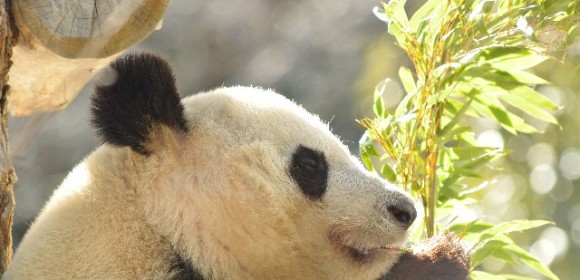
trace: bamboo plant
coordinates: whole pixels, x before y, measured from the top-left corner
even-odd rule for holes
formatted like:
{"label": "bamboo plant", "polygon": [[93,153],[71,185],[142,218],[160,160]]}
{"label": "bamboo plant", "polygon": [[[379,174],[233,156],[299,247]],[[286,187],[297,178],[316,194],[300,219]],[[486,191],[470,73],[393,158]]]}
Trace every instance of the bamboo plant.
{"label": "bamboo plant", "polygon": [[470,119],[487,118],[497,123],[509,134],[538,133],[537,129],[528,122],[525,115],[557,126],[558,122],[552,113],[559,108],[550,100],[535,90],[535,86],[549,83],[528,70],[550,58],[566,63],[565,49],[580,32],[580,2],[570,0],[428,0],[411,17],[407,16],[404,0],[392,0],[374,9],[375,15],[387,23],[389,33],[400,48],[407,54],[412,67],[400,67],[398,80],[405,90],[405,96],[394,110],[386,110],[383,100],[389,93],[384,91],[393,80],[386,79],[375,88],[373,110],[376,116],[358,121],[367,129],[360,141],[361,158],[366,166],[412,194],[422,207],[423,223],[416,227],[412,236],[416,241],[444,231],[456,232],[471,247],[472,261],[471,279],[534,279],[515,275],[494,275],[477,269],[489,256],[511,264],[524,263],[548,279],[559,279],[551,270],[514,242],[508,234],[546,225],[550,221],[515,220],[494,224],[481,219],[462,221],[451,209],[478,202],[469,195],[493,183],[491,179],[481,176],[483,168],[493,168],[493,162],[507,153],[500,148],[480,146],[475,138]]}

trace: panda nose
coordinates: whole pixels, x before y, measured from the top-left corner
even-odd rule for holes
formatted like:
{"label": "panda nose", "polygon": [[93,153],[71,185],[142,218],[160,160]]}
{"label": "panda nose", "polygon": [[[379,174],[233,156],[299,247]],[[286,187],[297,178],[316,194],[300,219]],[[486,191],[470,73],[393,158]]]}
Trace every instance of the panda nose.
{"label": "panda nose", "polygon": [[416,210],[414,206],[411,202],[406,200],[402,200],[388,206],[387,209],[388,211],[396,220],[401,225],[407,230],[416,218],[417,214]]}

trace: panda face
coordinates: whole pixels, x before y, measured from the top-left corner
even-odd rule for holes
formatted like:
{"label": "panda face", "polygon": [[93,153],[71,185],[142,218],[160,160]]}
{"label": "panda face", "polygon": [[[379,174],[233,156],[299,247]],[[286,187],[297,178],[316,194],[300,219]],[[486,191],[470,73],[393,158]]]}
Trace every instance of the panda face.
{"label": "panda face", "polygon": [[[398,247],[405,237],[406,230],[416,215],[410,198],[365,169],[319,119],[278,94],[260,89],[236,87],[218,89],[212,92],[198,94],[183,100],[187,122],[191,130],[181,145],[179,157],[184,159],[178,165],[189,170],[176,169],[170,178],[182,178],[179,190],[188,192],[170,195],[189,197],[192,214],[191,223],[206,229],[201,233],[193,233],[187,244],[195,244],[190,250],[201,247],[200,240],[205,244],[223,244],[212,249],[231,256],[240,267],[255,267],[263,276],[276,269],[284,279],[298,271],[310,271],[298,279],[372,279],[388,268],[398,257]],[[194,253],[194,258],[209,262],[204,255]],[[166,214],[169,218],[176,210],[170,210]],[[255,262],[267,264],[260,268]],[[272,262],[283,256],[279,263]]]}
{"label": "panda face", "polygon": [[[119,136],[119,131],[131,131],[124,128],[111,128],[111,123],[98,117],[103,114],[112,119],[105,103],[122,104],[116,101],[96,102],[96,122],[106,143],[118,146],[129,146],[134,152],[132,158],[135,165],[133,176],[139,186],[137,203],[143,208],[148,222],[154,230],[168,240],[184,259],[191,261],[201,274],[217,279],[378,279],[399,257],[399,247],[416,213],[410,198],[372,173],[368,172],[329,129],[326,124],[291,101],[271,91],[244,87],[232,87],[194,95],[175,103],[168,96],[142,99],[160,101],[164,106],[145,110],[149,113],[136,120],[126,120],[127,125],[137,127],[134,137]],[[126,71],[117,67],[118,72]]]}

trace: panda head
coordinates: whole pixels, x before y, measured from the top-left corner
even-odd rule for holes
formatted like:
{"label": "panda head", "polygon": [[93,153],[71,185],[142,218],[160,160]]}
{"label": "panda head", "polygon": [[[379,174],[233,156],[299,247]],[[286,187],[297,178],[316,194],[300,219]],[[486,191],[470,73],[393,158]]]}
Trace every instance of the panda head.
{"label": "panda head", "polygon": [[164,60],[149,54],[130,54],[116,60],[108,71],[113,77],[112,82],[98,86],[93,101],[93,121],[108,150],[115,153],[126,153],[130,168],[118,172],[134,185],[138,196],[136,204],[143,209],[144,218],[156,232],[163,236],[180,255],[204,275],[218,279],[258,278],[277,279],[376,279],[396,261],[407,230],[417,215],[410,198],[364,168],[323,122],[291,101],[269,90],[243,87],[220,88],[210,92],[200,93],[180,100],[170,68]]}

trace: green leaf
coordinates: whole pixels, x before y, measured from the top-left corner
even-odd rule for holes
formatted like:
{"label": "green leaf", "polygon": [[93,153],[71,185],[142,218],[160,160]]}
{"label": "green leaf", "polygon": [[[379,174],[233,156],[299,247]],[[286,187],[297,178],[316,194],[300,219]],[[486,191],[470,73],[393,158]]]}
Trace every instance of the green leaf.
{"label": "green leaf", "polygon": [[[441,188],[439,192],[438,193],[439,199],[437,200],[442,201],[446,200],[444,199],[451,200],[461,200],[465,197],[463,197],[455,190],[461,188],[461,186],[458,186],[458,184],[454,185],[451,186],[453,187],[449,187]],[[441,209],[439,205],[436,212],[438,217],[440,215]],[[444,215],[445,211],[443,211]]]}
{"label": "green leaf", "polygon": [[371,156],[379,157],[380,155],[376,150],[374,146],[374,141],[372,137],[370,135],[368,131],[365,131],[365,132],[359,141],[359,149],[367,154]]}
{"label": "green leaf", "polygon": [[394,13],[394,19],[401,23],[402,28],[407,28],[409,24],[409,22],[405,9],[405,5],[407,0],[390,0],[388,4],[386,4],[392,6]]}
{"label": "green leaf", "polygon": [[493,252],[492,256],[507,263],[514,265],[517,265],[518,263],[514,258],[513,256],[506,252],[506,250],[500,249]]}
{"label": "green leaf", "polygon": [[406,30],[409,23],[404,7],[406,0],[392,0],[387,3],[383,3],[383,8],[386,20],[388,24],[388,32],[395,37],[400,47],[406,50],[407,45],[406,40]]}
{"label": "green leaf", "polygon": [[502,94],[497,96],[503,101],[540,120],[557,125],[558,121],[554,116],[542,109],[537,107],[537,106],[529,101],[531,99],[526,99],[522,98],[517,95],[513,94]]}
{"label": "green leaf", "polygon": [[471,271],[469,275],[472,280],[505,280],[507,279],[499,275],[495,275],[485,272],[481,271],[477,271],[473,270],[475,271]]}
{"label": "green leaf", "polygon": [[538,85],[539,84],[549,84],[549,82],[540,77],[537,76],[529,72],[523,71],[519,71],[516,70],[508,72],[513,76],[513,78],[516,80],[521,83],[528,84]]}
{"label": "green leaf", "polygon": [[418,9],[413,15],[410,20],[410,29],[417,32],[417,33],[421,33],[425,25],[427,25],[430,21],[433,16],[433,10],[442,2],[439,0],[429,0]]}
{"label": "green leaf", "polygon": [[568,44],[572,44],[579,35],[580,37],[580,23],[578,23],[570,27],[570,28],[567,33],[567,38],[566,40]]}
{"label": "green leaf", "polygon": [[409,113],[410,110],[408,108],[410,101],[416,96],[417,92],[413,92],[415,93],[407,93],[407,94],[399,103],[396,110],[395,111],[395,117],[398,118],[404,115]]}
{"label": "green leaf", "polygon": [[480,221],[481,220],[475,220],[477,221],[467,222],[455,223],[450,226],[449,230],[456,233],[461,236],[469,235],[473,233],[477,233],[479,236],[480,232],[481,232],[494,226],[492,223]]}
{"label": "green leaf", "polygon": [[[489,96],[496,96],[505,102],[538,119],[554,124],[558,124],[557,118],[544,110],[554,110],[559,108],[555,104],[543,95],[527,86],[517,84],[514,77],[508,73],[503,71],[495,72],[488,70],[481,70],[481,73],[475,70],[469,69],[463,74],[467,81],[476,85],[480,92],[483,92],[487,98],[480,98],[477,100],[489,103],[485,105],[493,105],[504,110],[492,97],[490,100]],[[501,112],[494,110],[495,118],[504,118],[503,120],[511,120],[508,123],[504,122],[502,123],[512,128],[511,118]]]}
{"label": "green leaf", "polygon": [[386,79],[383,81],[375,88],[374,95],[373,110],[376,116],[380,118],[384,118],[385,116],[385,108],[384,101],[382,95],[384,91],[386,86],[390,81],[390,79]]}
{"label": "green leaf", "polygon": [[508,274],[503,274],[499,276],[506,278],[504,279],[513,280],[537,280],[537,278],[528,277],[516,275]]}
{"label": "green leaf", "polygon": [[460,199],[455,199],[451,198],[443,203],[439,206],[437,208],[436,215],[436,219],[439,219],[447,217],[456,217],[457,215],[457,211],[458,207],[461,207],[466,205],[475,203],[477,201],[476,200],[468,198]]}
{"label": "green leaf", "polygon": [[[484,116],[486,116],[496,121],[505,129],[509,132],[513,134],[517,134],[517,132],[530,133],[535,133],[539,131],[531,126],[525,123],[523,119],[509,112],[501,105],[497,102],[491,102],[491,97],[487,97],[484,102],[482,99],[477,99],[478,102],[474,102],[472,106],[475,111]],[[495,104],[493,105],[485,104],[489,102]]]}
{"label": "green leaf", "polygon": [[467,67],[465,71],[462,72],[458,78],[466,81],[469,83],[484,86],[495,86],[500,87],[508,91],[518,86],[542,84],[547,84],[547,81],[528,72],[519,70],[509,71],[500,69],[487,65],[472,67]]}
{"label": "green leaf", "polygon": [[482,271],[470,271],[470,276],[472,280],[499,280],[497,279],[506,280],[536,280],[538,279],[534,278],[522,276],[507,274],[500,274],[496,275],[492,274]]}
{"label": "green leaf", "polygon": [[500,149],[496,149],[480,157],[472,159],[460,167],[470,169],[475,169],[480,166],[489,163],[497,158],[505,155],[505,152]]}
{"label": "green leaf", "polygon": [[414,93],[416,90],[416,85],[411,70],[407,67],[403,66],[399,68],[399,76],[403,86],[405,90],[408,94]]}
{"label": "green leaf", "polygon": [[508,244],[504,248],[517,256],[521,261],[541,274],[553,280],[559,280],[558,276],[555,275],[548,267],[543,264],[536,258],[518,246],[514,244]]}
{"label": "green leaf", "polygon": [[375,170],[372,161],[369,156],[368,153],[362,152],[360,154],[361,160],[365,166],[369,171],[374,172]]}
{"label": "green leaf", "polygon": [[482,234],[497,235],[502,234],[506,234],[514,232],[522,231],[539,227],[546,225],[553,224],[553,222],[541,220],[512,220],[510,221],[501,223],[494,226],[482,232]]}
{"label": "green leaf", "polygon": [[437,141],[440,145],[444,145],[448,142],[460,138],[458,137],[465,133],[470,133],[473,129],[472,127],[468,126],[459,126],[454,128],[449,131],[447,127],[451,127],[449,124],[444,127],[444,129],[440,131]]}
{"label": "green leaf", "polygon": [[464,160],[468,160],[470,161],[491,153],[492,152],[494,152],[498,149],[494,148],[482,147],[467,146],[465,147],[456,147],[450,148],[450,152],[456,156],[451,158],[459,161]]}
{"label": "green leaf", "polygon": [[478,266],[490,256],[498,250],[510,244],[500,240],[487,240],[479,244],[483,244],[473,252],[472,256],[472,260],[471,267],[474,268]]}
{"label": "green leaf", "polygon": [[496,106],[491,105],[486,107],[487,110],[482,111],[485,112],[489,112],[488,116],[491,117],[500,123],[500,124],[508,129],[508,131],[515,130],[517,130],[512,120],[508,111],[503,108]]}
{"label": "green leaf", "polygon": [[[454,112],[450,112],[450,113],[453,117],[449,123],[447,123],[439,133],[439,135],[443,136],[447,134],[453,127],[455,127],[464,116],[468,109],[470,109],[471,104],[473,100],[473,98],[469,98],[467,102],[465,102],[459,110]],[[446,112],[447,111],[451,111],[455,109],[452,105],[452,103],[448,102],[445,107]],[[477,94],[474,92],[470,94]]]}
{"label": "green leaf", "polygon": [[475,170],[467,168],[465,168],[457,167],[453,169],[453,174],[456,176],[468,177],[479,178],[481,177],[481,174]]}
{"label": "green leaf", "polygon": [[397,180],[397,175],[393,168],[387,163],[384,163],[381,169],[381,176],[391,182],[396,182]]}
{"label": "green leaf", "polygon": [[494,179],[492,180],[488,180],[481,183],[472,187],[466,188],[458,194],[462,195],[466,195],[469,194],[474,193],[483,189],[484,189],[497,182],[498,181]]}
{"label": "green leaf", "polygon": [[532,104],[546,110],[556,110],[560,108],[549,99],[538,92],[529,87],[525,86],[520,86],[510,90],[509,93],[515,96],[517,96],[526,100]]}
{"label": "green leaf", "polygon": [[367,129],[359,141],[359,147],[361,160],[368,170],[373,171],[374,173],[375,170],[371,159],[370,156],[379,156],[378,152],[375,150],[374,146],[374,142]]}
{"label": "green leaf", "polygon": [[493,67],[503,69],[507,71],[521,70],[528,69],[536,65],[545,61],[547,57],[534,51],[519,47],[503,47],[499,46],[497,47],[488,49],[482,54],[485,59],[485,62],[489,64]]}

